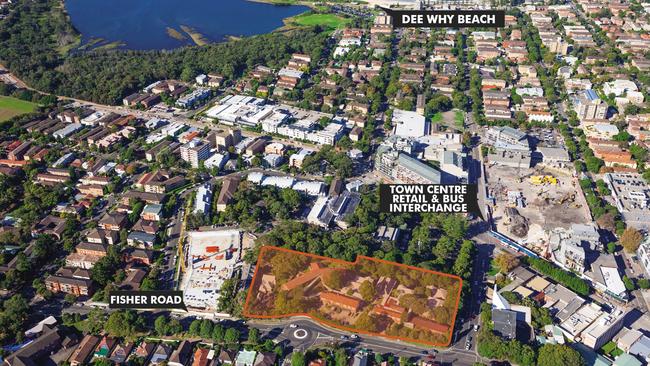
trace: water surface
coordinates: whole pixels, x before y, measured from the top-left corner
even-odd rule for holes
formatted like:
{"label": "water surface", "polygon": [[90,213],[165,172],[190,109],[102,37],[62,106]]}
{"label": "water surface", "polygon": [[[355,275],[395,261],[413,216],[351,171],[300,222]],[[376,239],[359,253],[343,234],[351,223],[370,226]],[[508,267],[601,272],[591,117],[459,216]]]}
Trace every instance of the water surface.
{"label": "water surface", "polygon": [[[280,6],[243,0],[65,0],[66,8],[76,29],[81,32],[84,44],[96,44],[101,38],[101,44],[122,42],[123,48],[134,49],[169,49],[194,44],[189,35],[180,28],[185,25],[204,36],[207,41],[216,42],[222,41],[229,36],[247,36],[269,32],[283,25],[283,19],[300,14],[309,9],[304,6]],[[175,39],[168,34],[170,27],[185,36],[184,40]]]}

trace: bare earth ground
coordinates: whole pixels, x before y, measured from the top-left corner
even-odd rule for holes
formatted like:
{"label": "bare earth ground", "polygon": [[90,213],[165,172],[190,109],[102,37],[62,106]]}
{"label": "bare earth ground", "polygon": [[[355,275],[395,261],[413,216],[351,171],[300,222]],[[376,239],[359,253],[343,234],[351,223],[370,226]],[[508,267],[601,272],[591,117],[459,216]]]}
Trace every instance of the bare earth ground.
{"label": "bare earth ground", "polygon": [[[536,170],[532,168],[520,169],[498,166],[487,167],[487,173],[490,193],[496,198],[496,204],[493,215],[499,232],[503,233],[522,243],[526,243],[535,246],[548,239],[548,231],[558,227],[567,228],[576,223],[584,223],[592,220],[585,199],[579,186],[577,179],[568,174],[560,175],[557,170]],[[508,203],[507,191],[519,191],[523,193],[525,208],[516,207],[520,215],[527,219],[529,227],[528,234],[524,237],[519,237],[513,234],[506,222],[505,209],[516,205]],[[530,175],[552,175],[558,179],[558,185],[545,184],[541,185],[535,185],[530,182]]]}

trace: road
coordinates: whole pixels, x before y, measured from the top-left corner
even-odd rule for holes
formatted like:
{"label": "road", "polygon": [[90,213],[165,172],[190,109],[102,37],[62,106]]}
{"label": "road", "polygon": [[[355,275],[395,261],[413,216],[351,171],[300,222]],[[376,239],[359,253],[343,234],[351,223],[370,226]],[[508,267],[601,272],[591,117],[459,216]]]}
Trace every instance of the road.
{"label": "road", "polygon": [[[360,335],[355,340],[350,333],[333,328],[324,326],[306,317],[289,318],[269,321],[251,320],[247,322],[234,318],[223,318],[219,320],[227,327],[238,327],[245,339],[247,326],[259,329],[262,336],[270,339],[277,343],[282,343],[287,349],[305,350],[318,346],[337,344],[352,352],[362,348],[383,354],[387,353],[410,358],[433,358],[445,365],[472,365],[480,359],[473,350],[468,351],[461,347],[453,347],[442,349],[435,349],[430,347],[365,335]],[[63,309],[63,313],[77,313],[86,316],[93,308],[100,307],[110,314],[113,310],[93,304],[78,303]],[[152,322],[159,315],[170,316],[168,311],[153,312],[149,311],[140,311],[142,315]],[[172,316],[183,319],[195,318],[196,314],[174,312]]]}
{"label": "road", "polygon": [[[645,275],[644,269],[638,261],[632,260],[632,255],[624,251],[621,251],[622,255],[624,270],[624,274],[628,276],[628,278],[634,278]],[[650,308],[650,291],[637,289],[631,293],[632,298],[630,302],[631,305],[643,313],[647,313]]]}
{"label": "road", "polygon": [[[362,348],[368,349],[378,353],[389,353],[410,358],[432,357],[443,364],[464,365],[471,365],[478,360],[474,352],[452,348],[438,350],[430,347],[422,346],[401,342],[363,335],[358,335],[358,339],[350,338],[350,333],[323,326],[307,318],[295,318],[271,322],[248,321],[248,325],[258,328],[263,334],[277,341],[288,341],[296,349],[305,350],[315,346],[336,343],[350,350],[356,350]],[[297,326],[292,329],[291,324]]]}

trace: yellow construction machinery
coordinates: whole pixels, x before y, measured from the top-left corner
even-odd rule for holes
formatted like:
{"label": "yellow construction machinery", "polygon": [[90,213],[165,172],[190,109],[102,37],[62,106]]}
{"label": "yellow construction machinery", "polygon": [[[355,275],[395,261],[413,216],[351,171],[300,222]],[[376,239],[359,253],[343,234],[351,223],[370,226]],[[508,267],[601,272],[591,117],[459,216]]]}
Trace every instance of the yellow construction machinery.
{"label": "yellow construction machinery", "polygon": [[530,183],[536,185],[541,185],[548,184],[555,185],[558,183],[557,178],[551,175],[543,175],[545,176],[539,175],[534,175],[530,177]]}

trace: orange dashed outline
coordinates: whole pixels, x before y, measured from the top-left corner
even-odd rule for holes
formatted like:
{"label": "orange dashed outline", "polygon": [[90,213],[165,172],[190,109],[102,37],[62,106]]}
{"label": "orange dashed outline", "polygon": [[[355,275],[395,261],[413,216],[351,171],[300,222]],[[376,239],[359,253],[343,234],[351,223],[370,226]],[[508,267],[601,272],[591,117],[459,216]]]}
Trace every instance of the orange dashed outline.
{"label": "orange dashed outline", "polygon": [[[343,260],[302,252],[280,247],[270,246],[263,246],[260,251],[253,277],[250,284],[243,310],[243,315],[248,318],[267,319],[279,319],[297,316],[302,316],[307,317],[317,322],[342,330],[357,333],[380,337],[405,341],[418,344],[422,344],[439,347],[447,347],[451,344],[456,317],[458,314],[458,308],[460,301],[463,280],[459,276],[430,270],[362,255],[358,255],[354,262],[350,262]],[[340,325],[330,321],[314,317],[307,313],[294,313],[279,315],[263,315],[253,314],[248,311],[249,302],[253,292],[253,285],[257,279],[258,273],[260,267],[259,263],[266,250],[274,250],[297,254],[328,261],[340,263],[348,265],[357,265],[361,259],[398,266],[418,271],[449,277],[459,281],[456,305],[456,310],[453,315],[448,336],[449,341],[443,344],[414,339],[406,337],[388,335],[366,331]]]}

